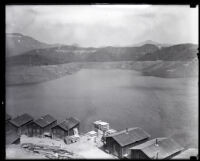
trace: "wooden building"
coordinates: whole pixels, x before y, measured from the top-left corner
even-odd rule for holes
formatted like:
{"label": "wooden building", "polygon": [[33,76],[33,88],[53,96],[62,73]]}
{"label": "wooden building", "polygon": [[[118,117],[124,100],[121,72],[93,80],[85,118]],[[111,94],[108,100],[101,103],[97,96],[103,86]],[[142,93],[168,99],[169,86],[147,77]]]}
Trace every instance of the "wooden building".
{"label": "wooden building", "polygon": [[49,135],[47,136],[51,137],[51,128],[57,124],[57,120],[50,115],[49,114],[44,116],[43,116],[36,120],[32,122],[28,125],[28,136],[33,137],[31,136],[38,137],[44,137],[45,135]]}
{"label": "wooden building", "polygon": [[115,133],[107,136],[105,136],[104,141],[104,145],[105,151],[114,155],[120,158],[123,158],[123,156],[128,154],[130,148],[139,144],[143,143],[148,140],[149,140],[150,136],[149,134],[142,129],[137,127],[133,128],[131,128],[118,132]]}
{"label": "wooden building", "polygon": [[10,130],[10,124],[11,116],[6,113],[5,119],[6,131],[6,132]]}
{"label": "wooden building", "polygon": [[146,142],[137,146],[130,148],[130,159],[138,159],[136,160],[143,159],[148,159],[146,160],[155,159],[170,159],[181,152],[184,148],[177,144],[174,140],[167,138],[155,138],[157,139],[153,139]]}
{"label": "wooden building", "polygon": [[78,130],[79,132],[80,121],[77,119],[73,117],[70,117],[59,124],[53,127],[52,128],[52,137],[55,139],[62,139],[64,140],[66,136],[71,136],[75,134],[75,130]]}
{"label": "wooden building", "polygon": [[10,121],[12,130],[16,131],[18,135],[22,135],[23,134],[28,135],[28,130],[27,125],[33,121],[33,117],[28,114],[24,113],[26,114],[23,114],[19,116],[18,116],[15,118],[11,120]]}

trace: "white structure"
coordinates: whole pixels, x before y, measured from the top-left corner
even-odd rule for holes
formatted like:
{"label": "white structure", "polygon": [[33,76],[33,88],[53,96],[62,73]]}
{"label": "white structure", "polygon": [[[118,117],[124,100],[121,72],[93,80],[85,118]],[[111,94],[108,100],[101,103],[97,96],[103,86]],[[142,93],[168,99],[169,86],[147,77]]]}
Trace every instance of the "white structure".
{"label": "white structure", "polygon": [[105,131],[109,130],[109,123],[101,121],[100,119],[99,121],[95,121],[94,124],[94,128],[97,133],[99,131],[97,130]]}
{"label": "white structure", "polygon": [[97,136],[97,132],[93,131],[88,132],[86,135],[92,137],[96,137]]}
{"label": "white structure", "polygon": [[113,129],[110,129],[106,131],[105,135],[110,135],[117,132],[117,131]]}

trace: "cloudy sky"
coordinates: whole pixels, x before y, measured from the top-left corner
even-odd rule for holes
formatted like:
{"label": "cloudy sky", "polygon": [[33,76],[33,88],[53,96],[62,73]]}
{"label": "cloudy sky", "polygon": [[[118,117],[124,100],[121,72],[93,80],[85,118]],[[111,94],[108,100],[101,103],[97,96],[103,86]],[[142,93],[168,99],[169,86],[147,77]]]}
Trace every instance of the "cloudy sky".
{"label": "cloudy sky", "polygon": [[198,9],[191,8],[187,5],[175,6],[170,6],[134,5],[79,5],[75,6],[71,5],[64,6],[38,5],[33,6],[29,5],[28,6],[24,5],[23,6],[17,5],[6,6],[6,32],[8,33],[15,32],[30,36],[40,41],[48,43],[74,44],[78,44],[81,46],[107,46],[111,45],[118,46],[125,46],[141,42],[147,40],[151,40],[163,43],[177,44],[180,43],[198,43]]}

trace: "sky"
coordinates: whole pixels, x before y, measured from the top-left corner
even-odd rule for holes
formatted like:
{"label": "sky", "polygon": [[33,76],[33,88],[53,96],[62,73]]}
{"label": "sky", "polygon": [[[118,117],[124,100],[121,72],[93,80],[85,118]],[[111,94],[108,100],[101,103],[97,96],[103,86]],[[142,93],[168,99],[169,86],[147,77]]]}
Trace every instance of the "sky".
{"label": "sky", "polygon": [[127,46],[139,43],[148,40],[152,40],[161,43],[173,44],[186,43],[198,43],[198,8],[190,8],[189,5],[8,5],[6,8],[6,33],[20,33],[24,35],[30,36],[42,42],[52,44],[56,43],[69,45],[74,44],[85,47],[118,46]]}

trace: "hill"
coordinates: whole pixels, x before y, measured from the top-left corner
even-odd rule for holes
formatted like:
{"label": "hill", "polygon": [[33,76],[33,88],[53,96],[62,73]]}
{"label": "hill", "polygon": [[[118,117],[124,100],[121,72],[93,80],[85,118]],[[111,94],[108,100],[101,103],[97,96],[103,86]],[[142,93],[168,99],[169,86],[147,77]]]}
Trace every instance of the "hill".
{"label": "hill", "polygon": [[33,37],[23,35],[19,33],[6,33],[6,55],[7,57],[11,56],[15,56],[21,54],[35,49],[46,48],[51,47],[56,45],[52,45],[41,42],[32,38]]}
{"label": "hill", "polygon": [[40,42],[30,37],[15,33],[13,34],[7,34],[6,39],[9,43],[6,44],[6,54],[8,54],[6,58],[6,74],[7,84],[14,84],[35,83],[55,79],[65,75],[73,73],[83,68],[96,68],[117,69],[115,68],[136,70],[142,73],[143,75],[170,78],[198,76],[198,70],[197,51],[198,46],[194,44],[182,44],[159,48],[154,41],[146,41],[146,43],[155,43],[153,44],[145,44],[139,47],[113,47],[111,46],[98,48],[90,47],[79,47],[75,45],[58,45],[60,44],[51,45]]}
{"label": "hill", "polygon": [[72,62],[88,62],[95,61],[93,62],[112,61],[119,61],[132,60],[136,60],[141,56],[145,55],[146,53],[150,53],[154,52],[159,49],[154,45],[147,44],[140,47],[115,47],[93,48],[87,48],[71,46],[66,46],[68,45],[62,46],[49,48],[32,50],[25,53],[7,58],[7,65],[49,65],[62,64]]}
{"label": "hill", "polygon": [[145,40],[147,41],[140,42],[132,45],[132,46],[137,47],[142,46],[146,44],[156,45],[158,48],[167,47],[172,46],[172,44],[159,43],[151,40]]}
{"label": "hill", "polygon": [[198,45],[194,44],[181,44],[172,46],[168,47],[165,47],[152,53],[148,53],[143,56],[142,56],[137,60],[142,61],[153,61],[157,60],[172,61],[188,61],[194,59],[196,56],[197,58],[198,49]]}

